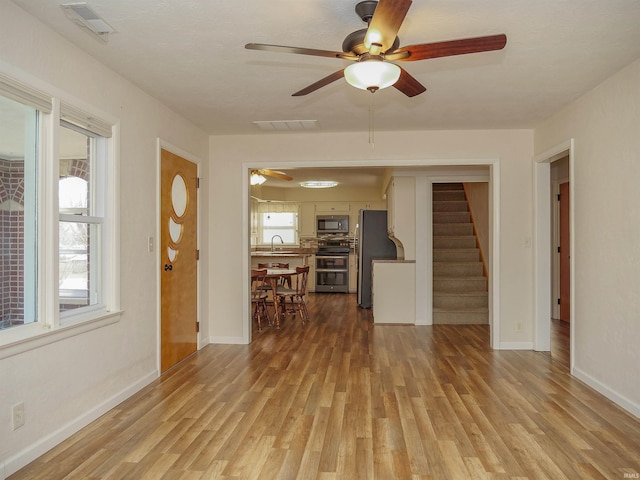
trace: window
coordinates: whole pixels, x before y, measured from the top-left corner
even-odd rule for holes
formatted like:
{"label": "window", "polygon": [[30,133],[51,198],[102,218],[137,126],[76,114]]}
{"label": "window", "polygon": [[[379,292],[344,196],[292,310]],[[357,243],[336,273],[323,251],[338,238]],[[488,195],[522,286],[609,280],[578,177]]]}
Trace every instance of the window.
{"label": "window", "polygon": [[58,200],[59,216],[59,311],[64,312],[84,307],[100,305],[101,279],[100,248],[101,227],[104,222],[100,206],[103,202],[97,180],[98,165],[107,161],[104,145],[105,139],[81,128],[62,122],[61,127],[61,153],[59,167]]}
{"label": "window", "polygon": [[[298,203],[274,202],[262,202],[258,204],[258,235],[259,243],[265,245],[271,245],[272,239],[281,244],[294,245],[298,244]],[[274,235],[279,235],[282,239],[281,243],[277,237],[274,240]]]}
{"label": "window", "polygon": [[0,283],[0,330],[37,321],[36,296],[36,252],[36,163],[38,147],[37,137],[39,117],[39,110],[6,97],[0,96],[0,236],[1,248],[0,260],[1,264]]}
{"label": "window", "polygon": [[262,213],[260,217],[260,223],[262,235],[261,236],[263,244],[270,244],[275,235],[279,235],[282,239],[282,243],[290,245],[297,244],[297,217],[296,213],[286,212],[277,213]]}
{"label": "window", "polygon": [[116,259],[117,247],[117,201],[114,187],[116,158],[112,131],[114,122],[104,122],[89,114],[0,74],[0,325],[0,347],[64,326],[71,326],[114,315],[117,311]]}

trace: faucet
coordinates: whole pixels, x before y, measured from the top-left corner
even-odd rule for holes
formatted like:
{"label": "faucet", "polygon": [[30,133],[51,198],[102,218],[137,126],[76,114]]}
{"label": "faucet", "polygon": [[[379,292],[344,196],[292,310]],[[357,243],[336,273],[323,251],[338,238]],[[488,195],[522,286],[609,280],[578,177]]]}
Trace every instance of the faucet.
{"label": "faucet", "polygon": [[276,234],[277,235],[273,235],[271,239],[271,252],[274,252],[274,240],[277,236],[280,240],[282,245],[284,242],[281,236]]}

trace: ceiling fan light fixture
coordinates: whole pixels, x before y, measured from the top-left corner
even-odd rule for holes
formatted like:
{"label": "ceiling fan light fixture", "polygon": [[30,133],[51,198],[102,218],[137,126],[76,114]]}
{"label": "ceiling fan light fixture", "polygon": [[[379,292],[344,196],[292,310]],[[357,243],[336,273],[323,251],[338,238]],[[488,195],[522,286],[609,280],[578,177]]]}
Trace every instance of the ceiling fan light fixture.
{"label": "ceiling fan light fixture", "polygon": [[255,171],[252,171],[250,175],[250,185],[254,186],[255,185],[261,185],[266,182],[266,177]]}
{"label": "ceiling fan light fixture", "polygon": [[334,181],[303,181],[305,182],[300,182],[300,186],[304,188],[330,188],[334,187],[338,185],[338,182]]}
{"label": "ceiling fan light fixture", "polygon": [[369,59],[352,64],[345,68],[344,75],[347,82],[354,87],[365,90],[374,91],[391,86],[399,79],[401,72],[401,68],[392,63],[386,62],[381,59]]}

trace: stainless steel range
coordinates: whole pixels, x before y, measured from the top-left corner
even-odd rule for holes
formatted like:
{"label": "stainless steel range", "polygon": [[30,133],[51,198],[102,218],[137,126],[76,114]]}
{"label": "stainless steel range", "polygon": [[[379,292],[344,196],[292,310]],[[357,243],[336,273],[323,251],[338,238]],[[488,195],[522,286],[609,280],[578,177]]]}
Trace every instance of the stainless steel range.
{"label": "stainless steel range", "polygon": [[316,279],[316,283],[315,292],[349,293],[349,238],[345,235],[335,235],[321,238],[318,242],[318,250],[316,254],[316,267],[315,271]]}

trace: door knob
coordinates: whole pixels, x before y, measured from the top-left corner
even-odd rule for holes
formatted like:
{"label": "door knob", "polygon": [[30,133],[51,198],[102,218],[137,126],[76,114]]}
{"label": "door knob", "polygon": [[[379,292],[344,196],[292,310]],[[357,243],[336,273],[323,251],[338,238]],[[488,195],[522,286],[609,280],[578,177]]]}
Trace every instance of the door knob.
{"label": "door knob", "polygon": [[169,264],[165,264],[164,266],[164,270],[167,271],[171,271],[173,267]]}

